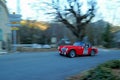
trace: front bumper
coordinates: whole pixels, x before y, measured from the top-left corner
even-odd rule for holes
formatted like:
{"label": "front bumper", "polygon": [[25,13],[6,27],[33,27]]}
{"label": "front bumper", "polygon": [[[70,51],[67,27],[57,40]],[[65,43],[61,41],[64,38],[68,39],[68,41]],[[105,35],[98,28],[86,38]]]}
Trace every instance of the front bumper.
{"label": "front bumper", "polygon": [[59,51],[59,54],[63,55],[67,55],[67,53],[65,52]]}
{"label": "front bumper", "polygon": [[62,55],[67,55],[68,48],[63,48],[59,50],[59,53]]}

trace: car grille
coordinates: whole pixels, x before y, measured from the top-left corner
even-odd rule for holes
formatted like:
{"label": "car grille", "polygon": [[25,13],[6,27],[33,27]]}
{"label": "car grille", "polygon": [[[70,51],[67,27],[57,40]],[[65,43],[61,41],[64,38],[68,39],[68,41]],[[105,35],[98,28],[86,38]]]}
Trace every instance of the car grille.
{"label": "car grille", "polygon": [[62,48],[62,52],[66,52],[66,48]]}

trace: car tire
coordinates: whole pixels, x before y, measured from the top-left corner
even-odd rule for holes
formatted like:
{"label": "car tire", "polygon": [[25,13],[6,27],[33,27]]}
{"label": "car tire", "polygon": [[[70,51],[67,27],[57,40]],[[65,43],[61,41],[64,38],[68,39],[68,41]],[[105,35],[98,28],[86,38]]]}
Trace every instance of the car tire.
{"label": "car tire", "polygon": [[72,58],[76,56],[76,52],[73,50],[72,49],[69,53],[69,57]]}
{"label": "car tire", "polygon": [[93,56],[95,56],[95,52],[96,51],[92,50],[90,55]]}

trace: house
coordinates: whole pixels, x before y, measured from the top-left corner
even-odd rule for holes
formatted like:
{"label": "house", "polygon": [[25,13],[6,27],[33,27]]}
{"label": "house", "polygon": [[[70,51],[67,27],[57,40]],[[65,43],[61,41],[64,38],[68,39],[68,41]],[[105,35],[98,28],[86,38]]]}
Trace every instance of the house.
{"label": "house", "polygon": [[10,39],[11,41],[11,29],[8,25],[9,21],[9,15],[8,17],[9,13],[6,5],[6,1],[4,0],[0,0],[0,52],[4,49],[5,50],[9,50],[10,46],[10,41],[11,43]]}

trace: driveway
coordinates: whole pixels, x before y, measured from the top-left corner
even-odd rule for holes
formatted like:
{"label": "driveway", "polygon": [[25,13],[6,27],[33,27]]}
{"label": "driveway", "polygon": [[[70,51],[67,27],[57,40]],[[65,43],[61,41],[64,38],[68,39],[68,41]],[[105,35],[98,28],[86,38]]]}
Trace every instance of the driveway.
{"label": "driveway", "polygon": [[99,54],[93,57],[89,56],[83,56],[74,58],[70,58],[62,56],[59,56],[58,52],[45,52],[33,53],[35,52],[29,53],[18,53],[8,54],[0,55],[0,80],[63,80],[67,77],[80,73],[83,71],[84,71],[97,66],[97,65],[106,61],[116,59],[120,59],[120,50],[115,50],[99,49]]}

